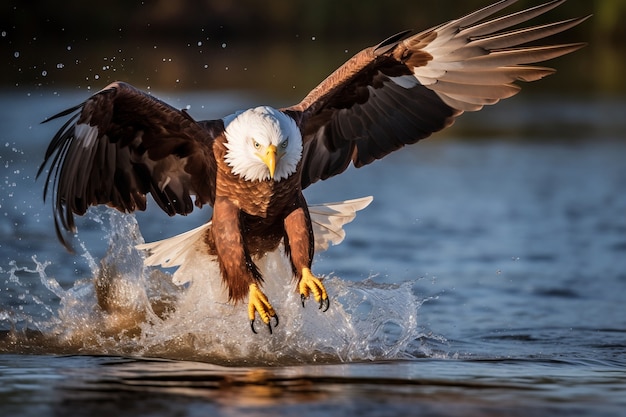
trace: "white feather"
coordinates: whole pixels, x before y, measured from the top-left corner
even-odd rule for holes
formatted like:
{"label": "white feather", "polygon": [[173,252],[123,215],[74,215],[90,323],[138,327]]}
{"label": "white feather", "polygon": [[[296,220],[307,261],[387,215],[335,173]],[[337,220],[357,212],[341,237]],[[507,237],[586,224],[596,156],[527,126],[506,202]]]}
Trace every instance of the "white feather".
{"label": "white feather", "polygon": [[[136,245],[137,250],[145,251],[148,255],[144,260],[144,266],[161,266],[165,268],[176,267],[185,264],[188,256],[194,251],[203,247],[203,238],[206,232],[210,229],[212,222],[210,221],[198,227],[178,235],[158,241]],[[172,279],[175,284],[181,285],[189,281],[175,273]],[[206,256],[210,256],[206,250],[205,249]]]}
{"label": "white feather", "polygon": [[[362,198],[331,203],[309,205],[309,212],[312,220],[315,243],[315,252],[321,252],[327,250],[330,244],[336,245],[342,242],[345,237],[344,225],[352,221],[355,217],[357,212],[368,206],[374,198],[369,196]],[[144,266],[161,266],[167,268],[181,266],[185,264],[190,254],[195,251],[204,251],[207,257],[215,258],[210,255],[205,247],[203,238],[210,228],[212,223],[210,221],[198,227],[178,235],[159,241],[136,245],[136,249],[147,252],[144,262]],[[172,280],[176,284],[181,285],[189,281],[189,277],[183,276],[175,273]]]}
{"label": "white feather", "polygon": [[287,147],[284,151],[284,155],[277,162],[273,180],[280,181],[288,177],[295,172],[302,155],[302,139],[301,134],[295,122],[292,118],[280,111],[267,106],[260,106],[224,118],[227,151],[225,160],[232,169],[233,173],[241,176],[248,181],[264,181],[270,178],[269,170],[263,161],[259,158],[258,151],[254,146],[256,142],[264,148],[270,145],[278,147],[287,139]]}
{"label": "white feather", "polygon": [[351,222],[356,216],[356,212],[366,208],[373,200],[372,196],[340,202],[318,204],[309,206],[309,212],[313,226],[313,230],[315,241],[315,251],[318,253],[327,250],[330,244],[336,245],[342,242],[345,237],[344,225]]}

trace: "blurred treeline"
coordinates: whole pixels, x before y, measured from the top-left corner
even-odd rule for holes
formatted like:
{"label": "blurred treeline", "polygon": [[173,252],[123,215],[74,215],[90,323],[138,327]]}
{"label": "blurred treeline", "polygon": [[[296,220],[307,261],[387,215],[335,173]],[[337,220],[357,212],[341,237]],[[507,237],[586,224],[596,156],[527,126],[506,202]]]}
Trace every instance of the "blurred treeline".
{"label": "blurred treeline", "polygon": [[[6,29],[14,26],[16,36],[28,36],[35,33],[40,37],[49,36],[68,39],[78,37],[103,38],[119,36],[119,32],[131,32],[135,36],[189,37],[197,34],[198,28],[203,28],[208,34],[235,37],[270,38],[314,34],[327,37],[378,37],[392,34],[402,29],[422,29],[452,19],[489,4],[495,0],[283,0],[260,1],[256,0],[109,0],[105,2],[78,0],[55,1],[45,0],[5,1],[0,6],[0,25]],[[593,13],[595,17],[591,23],[594,39],[609,42],[618,42],[626,39],[626,0],[570,0],[549,14],[552,18],[561,19]],[[531,7],[542,2],[535,0],[521,0],[513,7],[520,8]]]}
{"label": "blurred treeline", "polygon": [[[123,0],[95,1],[5,0],[0,3],[0,50],[3,61],[1,86],[105,85],[110,80],[121,78],[157,88],[247,88],[263,82],[268,89],[292,89],[294,95],[301,95],[327,74],[361,48],[371,45],[400,30],[409,29],[423,30],[490,4],[493,0],[274,0],[270,1],[236,0]],[[581,83],[591,90],[597,81],[604,90],[620,90],[624,67],[623,50],[626,37],[626,0],[570,0],[534,22],[538,23],[593,14],[593,19],[557,38],[564,42],[588,41],[591,45],[566,64],[577,68],[574,76],[597,74],[602,81],[587,79]],[[507,11],[541,4],[542,0],[521,0]]]}

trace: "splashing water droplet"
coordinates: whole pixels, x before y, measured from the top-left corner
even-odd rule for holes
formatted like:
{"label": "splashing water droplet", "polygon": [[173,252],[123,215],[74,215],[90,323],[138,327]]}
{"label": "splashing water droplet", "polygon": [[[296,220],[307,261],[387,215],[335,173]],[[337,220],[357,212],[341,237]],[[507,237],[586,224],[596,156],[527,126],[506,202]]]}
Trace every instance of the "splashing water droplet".
{"label": "splashing water droplet", "polygon": [[[33,260],[37,266],[31,272],[39,275],[42,286],[61,300],[57,304],[45,301],[46,315],[28,318],[28,323],[34,323],[44,341],[37,346],[47,346],[50,353],[70,351],[78,346],[81,351],[96,354],[146,356],[188,360],[198,360],[232,365],[243,364],[333,363],[345,361],[399,359],[422,355],[422,340],[428,337],[417,326],[419,308],[425,300],[418,298],[412,291],[412,282],[396,285],[381,285],[369,280],[362,282],[348,282],[336,277],[325,277],[324,283],[331,296],[331,308],[326,312],[320,312],[312,301],[302,308],[299,294],[294,289],[289,261],[278,251],[263,258],[258,264],[259,268],[275,279],[267,279],[262,288],[280,315],[280,323],[269,340],[265,337],[255,337],[250,332],[246,309],[228,302],[228,295],[222,283],[219,266],[215,259],[196,251],[174,276],[143,265],[143,255],[135,249],[135,244],[144,243],[135,217],[112,210],[101,210],[89,215],[100,219],[101,227],[108,233],[110,245],[106,256],[100,261],[95,261],[83,246],[94,278],[80,280],[67,290],[63,289],[56,280],[45,273],[46,265]],[[173,284],[172,279],[190,282],[181,288]]]}

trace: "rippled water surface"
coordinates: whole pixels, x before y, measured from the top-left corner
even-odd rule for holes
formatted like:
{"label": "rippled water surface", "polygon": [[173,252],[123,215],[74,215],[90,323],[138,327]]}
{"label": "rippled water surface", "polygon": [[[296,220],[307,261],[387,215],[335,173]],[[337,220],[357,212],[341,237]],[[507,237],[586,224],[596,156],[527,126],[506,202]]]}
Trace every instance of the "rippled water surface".
{"label": "rippled water surface", "polygon": [[[169,271],[144,269],[135,243],[164,238],[202,224],[211,214],[202,210],[187,217],[169,218],[154,205],[133,217],[97,208],[78,222],[77,255],[67,254],[55,239],[50,206],[41,204],[43,181],[33,178],[49,139],[59,124],[39,125],[40,120],[84,99],[84,93],[1,94],[0,167],[0,415],[312,415],[461,415],[482,416],[575,415],[584,416],[623,415],[626,404],[626,312],[623,301],[626,291],[626,177],[625,104],[614,100],[570,102],[547,99],[531,103],[518,100],[460,120],[455,128],[367,167],[312,186],[306,193],[311,203],[374,195],[374,202],[347,227],[347,240],[317,256],[314,270],[323,275],[331,297],[331,309],[323,314],[310,302],[303,310],[280,256],[266,258],[267,291],[282,319],[273,335],[250,333],[244,308],[225,304],[215,265],[199,260],[185,272],[195,279],[184,288],[173,285]],[[220,117],[226,111],[253,104],[249,97],[227,94],[162,97],[199,118]]]}

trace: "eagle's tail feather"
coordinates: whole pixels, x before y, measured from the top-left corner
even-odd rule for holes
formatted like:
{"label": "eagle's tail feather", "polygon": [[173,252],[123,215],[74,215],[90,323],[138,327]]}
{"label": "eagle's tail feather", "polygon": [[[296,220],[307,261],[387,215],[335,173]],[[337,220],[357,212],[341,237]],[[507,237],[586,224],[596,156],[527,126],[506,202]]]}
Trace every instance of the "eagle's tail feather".
{"label": "eagle's tail feather", "polygon": [[356,217],[356,212],[365,208],[373,201],[372,195],[367,197],[339,202],[310,205],[309,210],[310,215],[313,226],[313,232],[315,240],[315,252],[321,252],[327,250],[331,243],[334,245],[341,243],[345,237],[344,225],[352,221]]}
{"label": "eagle's tail feather", "polygon": [[[344,225],[352,221],[356,217],[356,212],[366,208],[374,198],[370,196],[361,198],[339,202],[309,205],[309,211],[312,222],[315,241],[315,251],[319,252],[327,250],[330,244],[339,244],[345,237]],[[175,236],[159,241],[137,245],[137,249],[148,252],[143,264],[149,266],[176,267],[184,264],[188,256],[196,247],[211,226],[210,221],[198,227]]]}
{"label": "eagle's tail feather", "polygon": [[187,256],[195,247],[198,241],[202,239],[206,232],[211,226],[212,222],[210,221],[198,227],[178,235],[158,241],[136,245],[136,248],[147,252],[148,254],[144,261],[144,266],[160,266],[168,268],[182,265],[185,261]]}

